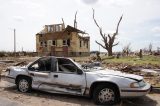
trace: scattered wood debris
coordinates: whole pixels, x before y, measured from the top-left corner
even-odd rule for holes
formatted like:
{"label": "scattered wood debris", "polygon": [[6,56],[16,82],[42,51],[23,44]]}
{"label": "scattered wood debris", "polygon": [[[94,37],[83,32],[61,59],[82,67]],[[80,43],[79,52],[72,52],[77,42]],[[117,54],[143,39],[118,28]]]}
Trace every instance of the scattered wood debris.
{"label": "scattered wood debris", "polygon": [[14,61],[12,60],[0,60],[0,63],[14,63]]}
{"label": "scattered wood debris", "polygon": [[22,61],[22,62],[17,63],[13,66],[24,66],[28,64],[26,61]]}

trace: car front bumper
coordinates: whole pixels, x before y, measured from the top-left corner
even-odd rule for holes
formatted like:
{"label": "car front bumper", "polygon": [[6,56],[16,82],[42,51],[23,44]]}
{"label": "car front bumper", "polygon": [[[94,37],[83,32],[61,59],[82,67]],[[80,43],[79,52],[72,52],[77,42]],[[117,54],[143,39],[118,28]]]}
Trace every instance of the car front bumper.
{"label": "car front bumper", "polygon": [[121,89],[121,93],[120,94],[122,98],[125,97],[123,98],[128,97],[138,97],[143,96],[149,93],[151,89],[151,85],[149,83],[145,83],[147,84],[143,87],[139,88],[127,88]]}

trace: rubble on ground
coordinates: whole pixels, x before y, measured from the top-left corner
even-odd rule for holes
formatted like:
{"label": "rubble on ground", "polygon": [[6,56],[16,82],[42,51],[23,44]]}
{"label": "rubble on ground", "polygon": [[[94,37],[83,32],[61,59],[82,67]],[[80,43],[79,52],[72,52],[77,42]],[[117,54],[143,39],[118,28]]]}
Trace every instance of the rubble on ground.
{"label": "rubble on ground", "polygon": [[[144,80],[148,82],[154,87],[160,87],[160,69],[146,69],[142,67],[144,66],[135,66],[127,65],[123,67],[121,65],[121,69],[119,65],[117,69],[116,67],[117,70],[127,73],[139,75],[144,77]],[[115,69],[115,66],[114,67]]]}
{"label": "rubble on ground", "polygon": [[160,87],[160,66],[158,65],[154,65],[154,66],[150,64],[144,65],[138,65],[134,64],[136,65],[131,65],[120,63],[106,63],[102,61],[102,66],[106,68],[116,70],[121,71],[125,73],[135,74],[138,75],[143,76],[145,80],[151,84],[152,84],[153,87]]}
{"label": "rubble on ground", "polygon": [[15,66],[24,66],[28,64],[26,61],[21,61],[23,62],[19,62],[14,65]]}

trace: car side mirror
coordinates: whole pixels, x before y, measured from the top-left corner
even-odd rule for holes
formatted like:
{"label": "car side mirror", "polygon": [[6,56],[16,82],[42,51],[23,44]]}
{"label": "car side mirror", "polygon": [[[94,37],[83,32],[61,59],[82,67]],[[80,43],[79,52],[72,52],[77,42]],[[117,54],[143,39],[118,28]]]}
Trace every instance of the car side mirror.
{"label": "car side mirror", "polygon": [[33,71],[37,71],[39,69],[34,67],[29,67],[28,70]]}
{"label": "car side mirror", "polygon": [[83,74],[82,70],[78,69],[77,68],[77,73],[78,75],[82,75]]}
{"label": "car side mirror", "polygon": [[35,68],[33,67],[29,67],[28,70],[35,71]]}

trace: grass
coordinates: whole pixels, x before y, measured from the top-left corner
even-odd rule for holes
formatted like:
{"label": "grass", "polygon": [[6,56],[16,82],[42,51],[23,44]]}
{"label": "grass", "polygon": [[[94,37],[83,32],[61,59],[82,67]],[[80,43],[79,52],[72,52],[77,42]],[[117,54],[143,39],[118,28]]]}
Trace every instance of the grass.
{"label": "grass", "polygon": [[120,57],[119,59],[115,58],[108,57],[110,58],[106,57],[102,57],[103,61],[106,63],[119,63],[133,65],[149,65],[147,64],[154,65],[158,65],[159,67],[160,63],[160,56],[154,56],[151,55],[147,56],[143,56],[143,58],[141,59],[135,56],[133,57]]}
{"label": "grass", "polygon": [[[101,56],[103,64],[104,63],[109,63],[113,64],[116,63],[121,64],[136,65],[140,66],[145,65],[149,65],[160,66],[160,56],[146,55],[145,54],[141,60],[138,56],[132,56],[120,57],[119,59],[112,57],[105,56]],[[76,59],[74,60],[78,61],[82,62],[87,61],[91,59],[91,57],[87,56],[89,57],[72,57],[72,59]]]}

